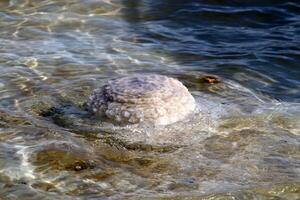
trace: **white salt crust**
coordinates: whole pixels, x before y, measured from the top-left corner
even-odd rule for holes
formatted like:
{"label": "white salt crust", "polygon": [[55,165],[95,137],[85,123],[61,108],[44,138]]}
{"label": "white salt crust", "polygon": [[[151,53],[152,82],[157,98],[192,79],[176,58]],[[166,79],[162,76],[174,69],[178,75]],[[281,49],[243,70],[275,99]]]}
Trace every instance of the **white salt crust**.
{"label": "white salt crust", "polygon": [[176,79],[160,75],[134,75],[108,81],[108,83],[102,87],[93,91],[87,101],[87,109],[94,114],[107,117],[115,122],[123,124],[134,124],[143,122],[158,125],[167,125],[183,119],[189,114],[193,112],[196,106],[195,101],[193,97],[182,83]]}

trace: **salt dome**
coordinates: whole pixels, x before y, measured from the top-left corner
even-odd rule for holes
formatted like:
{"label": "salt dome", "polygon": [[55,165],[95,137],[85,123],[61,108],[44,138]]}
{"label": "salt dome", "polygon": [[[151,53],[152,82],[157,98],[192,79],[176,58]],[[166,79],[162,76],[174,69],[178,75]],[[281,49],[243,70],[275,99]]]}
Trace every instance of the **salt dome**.
{"label": "salt dome", "polygon": [[108,81],[108,83],[102,87],[93,91],[86,102],[88,110],[93,114],[103,116],[108,118],[114,122],[122,124],[150,123],[156,125],[167,125],[183,119],[195,110],[195,100],[186,87],[179,81],[173,78],[161,75],[132,75],[117,79]]}

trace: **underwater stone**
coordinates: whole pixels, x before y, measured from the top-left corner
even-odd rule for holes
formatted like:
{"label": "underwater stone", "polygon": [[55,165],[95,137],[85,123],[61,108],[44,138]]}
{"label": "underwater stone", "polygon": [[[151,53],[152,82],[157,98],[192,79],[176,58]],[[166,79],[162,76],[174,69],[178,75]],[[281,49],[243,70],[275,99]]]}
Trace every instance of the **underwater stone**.
{"label": "underwater stone", "polygon": [[87,108],[93,114],[106,117],[117,123],[124,124],[134,124],[143,122],[158,125],[167,125],[183,119],[195,109],[195,100],[186,87],[179,81],[173,78],[161,75],[133,75],[108,81],[108,83],[102,87],[93,91],[86,102]]}

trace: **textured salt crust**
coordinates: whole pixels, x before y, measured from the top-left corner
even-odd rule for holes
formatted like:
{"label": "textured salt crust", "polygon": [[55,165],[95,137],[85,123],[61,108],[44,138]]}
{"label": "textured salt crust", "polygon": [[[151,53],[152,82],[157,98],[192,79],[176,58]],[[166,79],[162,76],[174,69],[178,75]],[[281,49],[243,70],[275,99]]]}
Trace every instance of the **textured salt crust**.
{"label": "textured salt crust", "polygon": [[94,90],[87,100],[87,106],[89,111],[97,115],[104,116],[118,123],[127,124],[133,124],[142,122],[151,123],[158,125],[167,125],[182,120],[189,114],[193,112],[196,106],[195,101],[193,97],[185,86],[179,81],[173,78],[160,75],[134,75],[110,81],[100,89]]}

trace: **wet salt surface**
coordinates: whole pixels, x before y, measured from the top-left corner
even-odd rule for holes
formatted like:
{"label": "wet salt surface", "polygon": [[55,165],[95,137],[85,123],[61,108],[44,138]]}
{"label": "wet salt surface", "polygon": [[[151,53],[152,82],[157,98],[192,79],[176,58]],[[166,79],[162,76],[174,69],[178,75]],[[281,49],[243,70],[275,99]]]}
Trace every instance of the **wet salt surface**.
{"label": "wet salt surface", "polygon": [[137,74],[136,75],[121,77],[117,79],[108,81],[108,83],[102,87],[94,90],[87,100],[86,105],[88,111],[96,116],[101,116],[110,119],[113,123],[126,124],[135,124],[148,123],[156,125],[168,125],[182,120],[194,112],[196,106],[194,99],[185,86],[179,81],[173,78],[156,74],[148,75]]}
{"label": "wet salt surface", "polygon": [[[299,111],[299,4],[294,1],[253,1],[244,3],[208,1],[197,3],[193,1],[143,1],[134,3],[126,1],[21,1],[1,1],[0,16],[0,71],[0,197],[6,199],[120,199],[124,198],[139,199],[170,199],[179,198],[204,199],[235,198],[239,199],[272,198],[299,199],[300,162]],[[88,116],[82,105],[93,89],[103,86],[107,80],[135,73],[165,75],[180,79],[196,99],[198,112],[182,121],[166,126],[151,126],[139,125],[119,126]],[[219,82],[214,84],[205,83],[202,78],[207,73],[218,77]]]}

